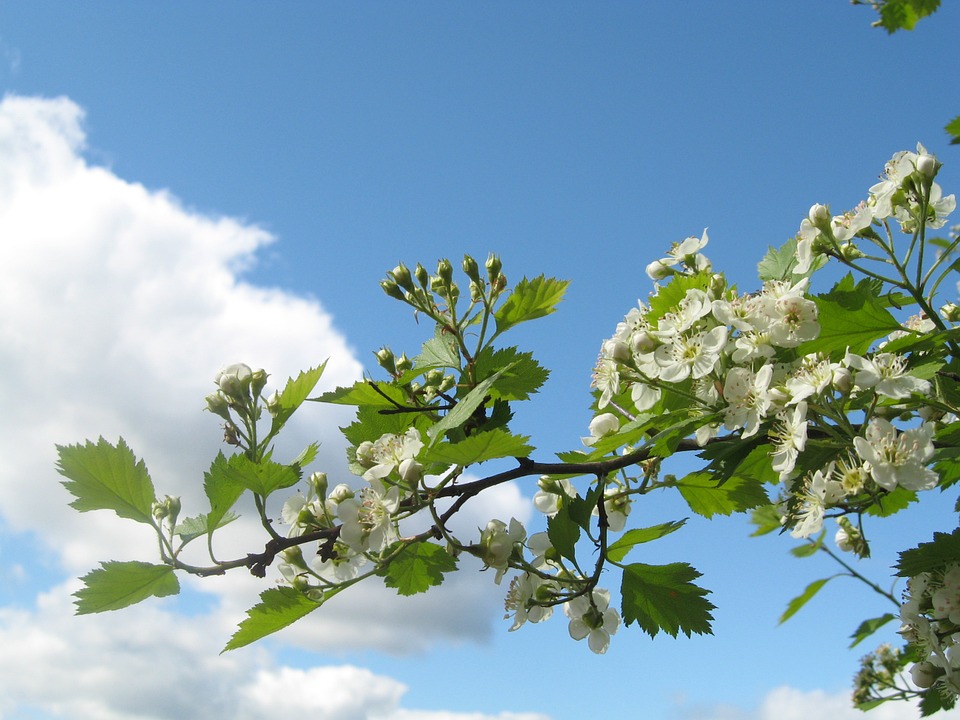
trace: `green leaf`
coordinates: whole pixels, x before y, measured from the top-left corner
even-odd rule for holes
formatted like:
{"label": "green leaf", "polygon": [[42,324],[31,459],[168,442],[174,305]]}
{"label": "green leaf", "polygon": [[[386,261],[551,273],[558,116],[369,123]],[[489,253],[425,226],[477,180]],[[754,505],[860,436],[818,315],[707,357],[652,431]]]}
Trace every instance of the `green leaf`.
{"label": "green leaf", "polygon": [[879,296],[879,288],[871,279],[863,279],[854,286],[852,275],[847,274],[829,293],[814,298],[818,308],[818,318],[821,328],[818,338],[801,345],[797,351],[802,354],[820,352],[826,354],[841,354],[848,349],[853,353],[862,355],[867,352],[875,341],[897,330],[902,330],[901,326],[885,307]]}
{"label": "green leaf", "polygon": [[293,486],[300,480],[301,474],[295,466],[284,465],[268,460],[263,460],[259,463],[251,461],[245,454],[239,453],[230,457],[225,468],[225,472],[233,483],[238,484],[259,495],[266,497],[276,490]]}
{"label": "green leaf", "polygon": [[224,652],[242,647],[280,630],[300,619],[319,607],[322,603],[309,599],[302,593],[290,587],[279,587],[266,590],[260,596],[262,601],[246,612],[248,617],[239,624],[238,629],[224,648]]}
{"label": "green leaf", "polygon": [[188,543],[200,536],[207,534],[236,520],[239,516],[231,512],[228,512],[219,519],[216,524],[212,523],[207,514],[201,514],[195,517],[186,518],[175,526],[174,533],[179,536],[184,544]]}
{"label": "green leaf", "polygon": [[508,370],[510,366],[507,366],[479,383],[465,396],[459,400],[455,407],[450,411],[438,422],[429,428],[427,433],[431,440],[431,445],[436,444],[443,434],[449,430],[459,427],[468,421],[476,410],[487,400],[490,387],[495,383],[502,373]]}
{"label": "green leaf", "polygon": [[756,527],[755,531],[749,536],[756,537],[768,534],[771,532],[782,530],[783,526],[781,522],[781,517],[775,505],[771,504],[767,504],[754,509],[751,515],[751,521]]}
{"label": "green leaf", "polygon": [[960,144],[960,116],[957,116],[944,127],[946,131],[951,137],[950,144]]}
{"label": "green leaf", "polygon": [[438,462],[464,466],[497,458],[512,457],[528,457],[535,449],[527,443],[529,436],[516,436],[501,428],[474,434],[457,443],[439,443],[425,453],[425,459],[430,462]]}
{"label": "green leaf", "polygon": [[406,398],[403,391],[399,388],[389,383],[369,380],[362,380],[349,387],[341,387],[310,399],[313,401],[326,403],[384,408],[394,408],[405,404]]}
{"label": "green leaf", "polygon": [[877,7],[880,18],[876,24],[886,29],[888,33],[892,34],[898,30],[913,30],[918,21],[936,11],[940,4],[940,0],[880,0]]}
{"label": "green leaf", "polygon": [[456,562],[452,555],[439,545],[428,542],[418,542],[405,547],[391,560],[384,573],[384,582],[387,587],[396,588],[399,595],[407,596],[427,591],[431,587],[440,585],[444,579],[443,574],[456,570]]}
{"label": "green leaf", "polygon": [[753,479],[737,476],[731,478],[721,485],[709,472],[699,471],[690,474],[678,481],[677,487],[692,511],[706,518],[711,518],[715,515],[730,515],[736,512],[742,512],[765,505],[770,502],[761,482]]}
{"label": "green leaf", "polygon": [[637,545],[658,539],[674,532],[683,526],[687,520],[673,521],[650,527],[632,529],[627,532],[607,548],[607,557],[614,562],[621,562],[628,553]]}
{"label": "green leaf", "polygon": [[936,532],[931,542],[921,543],[915,548],[904,551],[899,554],[899,561],[895,566],[898,570],[897,575],[903,577],[912,577],[922,573],[940,569],[949,564],[960,562],[960,527],[949,534]]}
{"label": "green leaf", "polygon": [[794,280],[801,277],[808,277],[827,263],[827,258],[823,256],[815,256],[808,271],[804,273],[794,273],[793,271],[797,263],[796,254],[797,239],[795,237],[788,240],[784,245],[779,248],[768,247],[768,251],[758,265],[758,276],[761,281],[778,280]]}
{"label": "green leaf", "polygon": [[811,598],[816,595],[823,586],[835,576],[831,576],[817,580],[809,584],[803,593],[791,600],[788,604],[787,608],[781,616],[778,622],[781,624],[798,612]]}
{"label": "green leaf", "polygon": [[791,548],[790,553],[798,558],[810,557],[814,555],[819,551],[823,544],[824,539],[827,531],[823,530],[819,534],[815,540],[810,540],[798,546]]}
{"label": "green leaf", "polygon": [[211,533],[223,523],[230,510],[245,490],[245,486],[237,480],[230,471],[227,458],[220,451],[208,471],[204,473],[204,490],[210,504],[210,512],[205,516],[208,524],[207,532]]}
{"label": "green leaf", "polygon": [[547,533],[551,544],[561,555],[577,565],[575,547],[580,538],[581,528],[573,519],[570,512],[570,505],[565,498],[557,514],[547,520]]}
{"label": "green leaf", "polygon": [[693,275],[678,274],[673,276],[669,283],[658,290],[656,294],[650,297],[649,302],[650,309],[647,314],[648,321],[652,322],[660,318],[667,313],[675,310],[680,301],[684,299],[689,289],[707,290],[710,283],[710,276],[706,273],[698,273]]}
{"label": "green leaf", "polygon": [[870,619],[863,621],[857,629],[850,637],[853,641],[849,647],[852,648],[874,633],[881,627],[897,617],[893,614],[887,613],[879,617]]}
{"label": "green leaf", "polygon": [[122,609],[150,597],[164,597],[179,593],[179,584],[172,567],[165,565],[157,565],[141,562],[118,562],[113,561],[101,563],[101,569],[93,570],[81,579],[86,586],[74,593],[77,615]]}
{"label": "green leaf", "polygon": [[[434,337],[428,340],[423,344],[421,353],[414,360],[414,377],[433,369],[449,369],[460,370],[460,356],[456,341],[452,335],[442,332],[442,328],[438,326]],[[410,377],[404,376],[403,381],[409,381]]]}
{"label": "green leaf", "polygon": [[520,323],[543,317],[554,312],[557,304],[561,301],[569,282],[546,277],[542,275],[530,280],[523,278],[494,314],[497,335]]}
{"label": "green leaf", "polygon": [[641,564],[631,564],[624,568],[621,589],[622,600],[621,613],[626,625],[638,622],[642,630],[654,638],[661,630],[674,637],[681,631],[688,637],[694,634],[712,634],[711,625],[713,604],[703,597],[710,592],[691,582],[702,575],[686,563],[674,563],[660,566]]}
{"label": "green leaf", "polygon": [[534,359],[532,353],[521,352],[514,347],[502,348],[494,352],[492,348],[487,347],[476,357],[476,378],[482,380],[501,369],[505,370],[490,388],[490,396],[504,400],[526,400],[546,382],[551,373]]}
{"label": "green leaf", "polygon": [[270,434],[274,435],[281,429],[314,389],[324,370],[326,362],[323,364],[299,373],[296,379],[289,378],[283,390],[279,395],[272,421]]}
{"label": "green leaf", "polygon": [[878,497],[877,501],[866,508],[865,514],[877,517],[888,517],[906,508],[913,502],[918,500],[916,492],[908,490],[902,487],[897,487],[892,491],[883,493]]}
{"label": "green leaf", "polygon": [[69,479],[62,484],[77,499],[69,504],[80,512],[103,509],[113,510],[118,516],[149,524],[153,523],[152,508],[155,498],[154,487],[144,463],[137,459],[121,437],[114,447],[101,437],[96,445],[88,441],[84,445],[58,446],[58,472]]}

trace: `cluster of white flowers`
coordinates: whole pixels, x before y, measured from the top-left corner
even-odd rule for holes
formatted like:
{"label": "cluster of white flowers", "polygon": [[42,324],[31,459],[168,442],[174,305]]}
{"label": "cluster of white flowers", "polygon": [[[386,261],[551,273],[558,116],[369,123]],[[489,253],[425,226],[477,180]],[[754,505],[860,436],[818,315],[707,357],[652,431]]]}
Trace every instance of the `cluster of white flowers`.
{"label": "cluster of white flowers", "polygon": [[900,612],[902,624],[900,631],[905,640],[918,648],[923,659],[912,666],[910,671],[913,682],[920,688],[930,688],[936,685],[944,692],[955,696],[960,695],[960,565],[953,564],[938,572],[926,572],[909,579]]}

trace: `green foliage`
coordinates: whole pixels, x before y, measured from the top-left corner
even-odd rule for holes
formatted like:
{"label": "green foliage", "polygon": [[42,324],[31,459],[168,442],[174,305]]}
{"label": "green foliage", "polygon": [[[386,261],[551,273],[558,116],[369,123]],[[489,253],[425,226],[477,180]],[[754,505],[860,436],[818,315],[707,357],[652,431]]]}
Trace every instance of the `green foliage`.
{"label": "green foliage", "polygon": [[404,545],[380,573],[384,578],[385,586],[396,589],[399,595],[411,595],[424,592],[430,588],[441,584],[445,573],[457,570],[456,560],[442,547],[432,542],[418,542]]}
{"label": "green foliage", "polygon": [[174,534],[180,537],[182,542],[185,544],[199,537],[212,532],[236,520],[239,516],[231,512],[226,512],[216,523],[212,523],[208,515],[203,514],[185,519],[174,527]]}
{"label": "green foliage", "polygon": [[712,616],[710,612],[715,606],[703,597],[710,592],[692,583],[702,574],[686,563],[675,563],[667,565],[650,565],[637,563],[625,566],[621,586],[622,604],[621,611],[625,624],[638,623],[642,630],[654,638],[661,630],[674,637],[681,631],[689,638],[692,634],[712,634],[711,626]]}
{"label": "green foliage", "polygon": [[676,486],[692,511],[706,518],[711,518],[715,515],[730,515],[737,512],[744,512],[761,506],[769,502],[761,482],[745,477],[735,476],[722,483],[707,471],[698,471],[688,475],[677,482]]}
{"label": "green foliage", "polygon": [[880,298],[881,294],[878,284],[870,279],[864,279],[854,285],[853,275],[847,274],[829,293],[816,297],[821,330],[817,339],[804,344],[800,349],[805,353],[818,352],[836,357],[841,356],[847,349],[856,354],[865,354],[873,343],[892,332],[900,330],[901,326],[885,307]]}
{"label": "green foliage", "polygon": [[57,446],[59,458],[58,471],[68,479],[61,484],[76,498],[70,505],[80,512],[103,509],[112,510],[120,517],[148,524],[153,524],[152,509],[155,499],[154,486],[144,463],[137,459],[121,437],[115,447],[101,437],[95,445],[89,441],[82,445]]}
{"label": "green foliage", "polygon": [[949,122],[945,128],[946,132],[951,136],[950,144],[960,144],[960,116],[958,116]]}
{"label": "green foliage", "polygon": [[534,359],[532,353],[519,351],[515,346],[496,350],[487,348],[475,358],[475,371],[477,380],[483,380],[498,372],[500,373],[496,381],[490,388],[491,397],[509,401],[527,400],[531,394],[536,393],[549,376],[549,372]]}
{"label": "green foliage", "polygon": [[849,647],[853,648],[868,637],[872,635],[878,630],[892,620],[896,619],[896,616],[890,613],[886,613],[881,616],[865,620],[862,622],[851,636],[852,641]]}
{"label": "green foliage", "polygon": [[576,546],[581,536],[581,525],[571,515],[571,502],[561,507],[555,516],[548,519],[547,527],[548,537],[551,544],[561,556],[576,564]]}
{"label": "green foliage", "polygon": [[261,602],[246,612],[248,617],[241,622],[236,631],[224,648],[223,652],[239,648],[261,639],[290,625],[320,607],[322,603],[309,599],[302,592],[290,587],[280,587],[267,590],[260,594]]}
{"label": "green foliage", "polygon": [[245,486],[235,478],[234,474],[230,471],[227,458],[220,452],[212,463],[210,468],[204,475],[204,490],[210,505],[210,511],[206,514],[207,526],[207,532],[211,533],[224,522],[230,511],[245,490]]}
{"label": "green foliage", "polygon": [[871,0],[880,17],[875,24],[883,28],[890,34],[900,30],[913,30],[919,20],[935,12],[940,7],[940,0]]}
{"label": "green foliage", "polygon": [[794,615],[810,600],[831,580],[836,576],[832,576],[814,581],[807,586],[803,593],[792,599],[788,604],[787,608],[781,616],[779,620],[781,624],[785,622]]}
{"label": "green foliage", "polygon": [[327,403],[385,408],[393,408],[405,404],[406,398],[403,390],[389,383],[369,380],[362,380],[349,387],[341,387],[323,394],[310,400]]}
{"label": "green foliage", "polygon": [[228,478],[228,482],[235,486],[240,486],[258,495],[266,497],[276,490],[293,486],[300,480],[300,471],[294,466],[284,465],[268,460],[257,462],[252,461],[244,454],[236,454],[229,458],[224,471]]}
{"label": "green foliage", "polygon": [[542,275],[530,280],[524,278],[516,286],[494,315],[496,323],[496,334],[499,335],[517,324],[543,317],[554,312],[557,306],[562,299],[569,282],[546,277]]}
{"label": "green foliage", "polygon": [[93,570],[81,579],[86,586],[74,593],[77,614],[85,614],[116,610],[135,604],[149,597],[163,597],[178,594],[180,587],[172,567],[168,565],[156,565],[143,562],[120,562],[113,561],[101,563],[101,569]]}
{"label": "green foliage", "polygon": [[678,521],[673,521],[645,528],[635,528],[626,532],[616,541],[607,548],[607,557],[613,562],[621,562],[632,549],[638,545],[658,539],[674,532],[679,529],[686,523],[686,519]]}
{"label": "green foliage", "polygon": [[455,443],[440,443],[428,449],[425,454],[425,460],[430,461],[465,466],[503,457],[528,457],[533,451],[533,447],[528,444],[529,437],[512,435],[509,431],[499,428],[493,430],[477,433]]}
{"label": "green foliage", "polygon": [[271,426],[270,435],[275,435],[286,423],[289,419],[308,397],[313,390],[322,375],[326,362],[320,365],[299,373],[296,379],[289,378],[283,390],[279,395],[276,403]]}
{"label": "green foliage", "polygon": [[432,440],[434,446],[446,432],[461,426],[473,417],[474,413],[489,399],[490,389],[503,373],[507,371],[511,366],[507,365],[479,383],[471,390],[438,422],[428,429],[428,435]]}
{"label": "green foliage", "polygon": [[906,550],[899,554],[899,560],[896,565],[897,575],[904,577],[912,577],[922,573],[941,569],[950,564],[960,562],[960,527],[949,533],[935,532],[931,542],[920,543],[916,548]]}

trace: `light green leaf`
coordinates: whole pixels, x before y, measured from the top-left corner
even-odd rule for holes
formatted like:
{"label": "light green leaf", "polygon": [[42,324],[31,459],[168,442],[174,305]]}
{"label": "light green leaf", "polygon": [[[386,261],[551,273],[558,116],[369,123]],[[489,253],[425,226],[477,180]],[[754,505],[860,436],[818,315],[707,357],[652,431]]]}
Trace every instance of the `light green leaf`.
{"label": "light green leaf", "polygon": [[231,512],[227,512],[224,516],[221,517],[215,525],[211,523],[207,514],[201,514],[195,517],[187,518],[177,524],[174,530],[175,534],[180,537],[182,542],[186,544],[199,537],[222,527],[236,520],[239,516]]}
{"label": "light green leaf", "polygon": [[691,582],[702,575],[686,563],[675,563],[661,566],[638,564],[628,565],[624,570],[621,587],[622,603],[621,613],[626,626],[637,621],[642,629],[653,638],[662,630],[675,638],[682,631],[688,638],[693,634],[711,634],[712,610],[715,606],[704,598],[709,591]]}
{"label": "light green leaf", "polygon": [[220,452],[211,465],[210,469],[204,473],[204,490],[210,504],[210,512],[205,515],[208,525],[207,532],[212,532],[223,524],[225,518],[246,488],[234,475],[230,470],[227,458]]}
{"label": "light green leaf", "polygon": [[833,576],[817,580],[809,584],[803,593],[791,600],[788,604],[787,608],[781,616],[778,622],[781,624],[798,612],[809,600],[817,594],[824,585],[836,576]]}
{"label": "light green leaf", "polygon": [[439,545],[428,542],[419,542],[406,546],[391,561],[382,573],[385,585],[397,589],[398,594],[406,596],[423,592],[442,583],[444,574],[456,570],[456,562],[452,555]]}
{"label": "light green leaf", "polygon": [[950,144],[954,145],[956,144],[960,144],[960,115],[951,121],[945,128],[946,132],[951,136]]}
{"label": "light green leaf", "polygon": [[[441,332],[441,328],[438,326],[435,336],[424,343],[421,352],[414,360],[414,376],[422,374],[427,371],[434,369],[451,369],[458,370],[460,366],[460,357],[456,341],[452,335]],[[403,380],[407,382],[410,378],[404,376]]]}
{"label": "light green leaf", "polygon": [[901,577],[912,577],[922,573],[942,569],[948,565],[960,562],[960,527],[951,533],[945,533],[935,532],[931,542],[921,543],[916,547],[899,553],[899,560],[895,567],[898,569],[897,575]]}
{"label": "light green leaf", "polygon": [[224,648],[224,652],[242,647],[280,630],[288,626],[320,607],[321,603],[308,598],[293,588],[284,586],[267,590],[260,594],[261,602],[246,612],[248,617],[240,623],[238,629]]}
{"label": "light green leaf", "polygon": [[879,617],[870,619],[863,621],[851,637],[853,641],[849,647],[852,648],[874,633],[881,627],[897,617],[893,614],[887,613]]}
{"label": "light green leaf", "polygon": [[532,280],[522,279],[494,314],[496,325],[496,335],[500,334],[519,323],[543,317],[554,312],[557,304],[561,301],[569,282],[545,277],[541,275]]}
{"label": "light green leaf", "polygon": [[542,367],[529,352],[521,352],[515,347],[504,348],[494,351],[488,347],[478,355],[475,361],[475,370],[477,379],[483,379],[501,369],[506,369],[490,389],[491,397],[506,400],[526,400],[540,388],[549,376],[549,371]]}
{"label": "light green leaf", "polygon": [[446,431],[459,427],[469,420],[478,407],[483,404],[488,397],[489,389],[506,370],[512,366],[507,366],[476,385],[467,395],[460,399],[454,408],[438,422],[429,428],[427,433],[431,440],[431,445],[435,445]]}
{"label": "light green leaf", "polygon": [[406,401],[406,397],[401,389],[389,383],[369,380],[357,381],[353,386],[339,388],[310,399],[312,401],[336,404],[377,407],[382,408],[393,408],[404,405]]}
{"label": "light green leaf", "polygon": [[827,258],[821,255],[815,256],[808,271],[802,274],[793,272],[797,264],[796,253],[797,238],[795,237],[790,239],[778,249],[769,246],[767,253],[758,265],[758,276],[761,281],[778,280],[791,280],[795,282],[799,277],[808,277],[826,264]]}
{"label": "light green leaf", "polygon": [[62,484],[76,499],[70,505],[80,512],[103,509],[112,510],[119,516],[152,525],[152,507],[155,500],[154,487],[144,463],[137,459],[121,437],[115,447],[101,437],[95,445],[88,440],[85,445],[57,446],[59,458],[58,471],[67,478]]}
{"label": "light green leaf", "polygon": [[736,512],[742,512],[765,505],[770,501],[760,481],[735,475],[721,485],[709,472],[699,471],[690,474],[678,481],[677,486],[681,494],[693,512],[708,518],[718,515],[729,515]]}
{"label": "light green leaf", "polygon": [[614,562],[621,562],[626,555],[637,545],[661,538],[678,530],[685,524],[686,519],[679,521],[673,521],[654,526],[629,530],[615,542],[607,548],[607,557]]}
{"label": "light green leaf", "polygon": [[526,442],[530,439],[526,436],[516,436],[501,428],[472,435],[457,443],[440,443],[429,449],[424,456],[427,461],[445,463],[464,466],[497,458],[512,457],[528,457],[535,449]]}
{"label": "light green leaf", "polygon": [[300,372],[296,379],[290,377],[279,397],[277,404],[277,409],[273,416],[270,432],[271,436],[277,433],[312,392],[323,373],[326,362],[313,368]]}
{"label": "light green leaf", "polygon": [[149,597],[164,597],[179,593],[179,584],[172,567],[165,565],[157,565],[141,562],[118,562],[113,561],[101,563],[101,569],[93,570],[81,579],[86,586],[73,594],[76,599],[76,614],[80,615],[120,609],[137,603]]}
{"label": "light green leaf", "polygon": [[814,298],[818,308],[818,318],[821,328],[818,338],[801,345],[797,351],[802,354],[817,352],[835,356],[843,354],[848,348],[853,353],[862,355],[868,351],[874,342],[902,328],[880,299],[878,285],[867,278],[854,285],[852,276],[847,274],[829,293]]}
{"label": "light green leaf", "polygon": [[266,497],[276,490],[293,486],[300,480],[301,474],[295,466],[284,465],[268,460],[263,460],[258,463],[252,461],[245,454],[239,453],[230,457],[224,470],[233,483],[241,485],[259,495]]}

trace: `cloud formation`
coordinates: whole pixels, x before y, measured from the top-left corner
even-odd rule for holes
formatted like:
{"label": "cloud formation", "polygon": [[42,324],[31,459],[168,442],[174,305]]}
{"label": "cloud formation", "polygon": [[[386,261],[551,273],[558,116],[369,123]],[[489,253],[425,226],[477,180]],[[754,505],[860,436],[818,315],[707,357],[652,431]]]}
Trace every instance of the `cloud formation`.
{"label": "cloud formation", "polygon": [[[149,189],[86,161],[82,109],[70,100],[6,96],[0,105],[0,394],[4,416],[0,442],[0,578],[15,579],[20,601],[0,608],[0,717],[30,712],[88,720],[126,720],[130,718],[232,717],[247,720],[276,717],[278,706],[332,720],[374,717],[386,720],[491,720],[489,716],[420,712],[399,707],[406,686],[353,666],[298,669],[277,666],[264,648],[217,654],[266,583],[241,574],[205,582],[186,579],[187,598],[151,602],[109,615],[74,617],[71,594],[79,585],[62,578],[84,574],[102,560],[151,559],[156,541],[145,529],[104,512],[81,515],[70,509],[55,468],[55,444],[71,444],[101,435],[114,442],[121,435],[149,467],[158,494],[182,495],[185,515],[205,510],[201,474],[222,444],[217,418],[201,410],[217,368],[237,360],[268,369],[275,386],[302,369],[327,360],[322,389],[352,383],[362,372],[346,338],[317,299],[246,283],[243,273],[274,238],[256,225],[192,211],[169,192]],[[311,649],[374,649],[400,653],[422,650],[437,642],[482,641],[501,612],[502,588],[467,571],[434,592],[402,601],[381,587],[355,588],[348,603],[334,603],[307,619],[301,633],[286,632],[288,642]],[[344,408],[309,405],[277,454],[292,458],[308,441],[322,441],[316,468],[344,472],[343,441],[337,428],[350,419]],[[253,522],[230,525],[224,552],[245,552],[263,542]],[[499,514],[523,516],[530,505],[514,487],[495,492]],[[478,505],[460,520],[473,528],[485,524],[491,507]],[[499,720],[534,720],[534,716],[505,714]],[[44,570],[34,560],[39,553],[49,559]]]}

